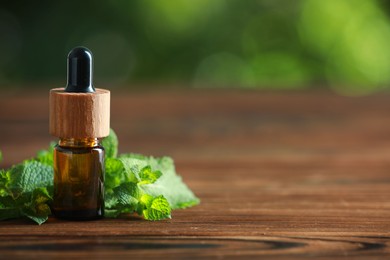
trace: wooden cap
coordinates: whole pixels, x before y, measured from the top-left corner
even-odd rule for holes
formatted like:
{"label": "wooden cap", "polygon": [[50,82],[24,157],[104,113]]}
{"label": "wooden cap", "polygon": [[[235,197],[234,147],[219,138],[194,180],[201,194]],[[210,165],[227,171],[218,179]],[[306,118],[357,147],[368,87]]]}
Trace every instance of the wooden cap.
{"label": "wooden cap", "polygon": [[55,88],[50,91],[50,134],[57,137],[64,138],[102,138],[109,135],[110,125],[110,91],[96,88],[94,93],[85,93],[65,92],[63,88]]}

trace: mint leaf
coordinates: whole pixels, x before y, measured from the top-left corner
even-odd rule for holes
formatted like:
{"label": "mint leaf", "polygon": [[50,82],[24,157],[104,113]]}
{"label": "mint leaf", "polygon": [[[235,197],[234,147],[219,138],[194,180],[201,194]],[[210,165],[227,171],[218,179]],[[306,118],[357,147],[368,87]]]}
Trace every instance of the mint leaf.
{"label": "mint leaf", "polygon": [[53,184],[54,172],[52,167],[37,161],[33,160],[29,160],[22,163],[11,168],[8,174],[9,178],[8,182],[6,186],[11,193],[12,196],[15,197],[19,196],[22,192],[30,192],[37,188],[44,187],[51,187]]}
{"label": "mint leaf", "polygon": [[[140,156],[120,156],[116,163],[120,162],[122,164],[125,178],[128,181],[113,189],[113,192],[107,192],[106,195],[108,204],[109,214],[113,216],[117,216],[122,213],[130,213],[137,212],[147,220],[158,220],[170,217],[171,211],[171,207],[166,198],[160,194],[156,196],[144,191],[142,187],[147,184],[155,183],[163,174],[161,171],[153,171],[152,168],[144,158]],[[115,164],[112,160],[109,164]]]}
{"label": "mint leaf", "polygon": [[114,194],[116,198],[118,203],[124,206],[125,206],[133,208],[134,204],[138,204],[138,199],[140,196],[140,192],[138,187],[136,184],[129,182],[122,184],[114,189]]}
{"label": "mint leaf", "polygon": [[137,213],[141,216],[143,215],[143,211],[152,205],[152,204],[154,197],[151,195],[147,194],[143,194],[140,198],[137,207]]}
{"label": "mint leaf", "polygon": [[53,156],[54,148],[56,144],[53,142],[51,142],[48,150],[42,150],[38,151],[36,159],[38,161],[49,166],[53,166],[54,161]]}
{"label": "mint leaf", "polygon": [[155,197],[162,195],[167,199],[172,208],[172,209],[185,208],[199,204],[200,201],[187,186],[182,180],[182,178],[176,173],[173,161],[170,157],[164,157],[160,158],[148,157],[137,154],[123,154],[118,157],[122,159],[121,160],[133,158],[133,160],[142,161],[147,165],[151,165],[150,166],[154,171],[158,171],[163,174],[153,183],[141,183],[140,187],[143,192],[151,195]]}
{"label": "mint leaf", "polygon": [[180,176],[168,176],[164,175],[154,183],[150,184],[142,185],[141,187],[142,191],[153,196],[157,196],[162,195],[168,200],[173,209],[184,208],[192,206],[199,204],[199,200],[187,186],[183,182]]}
{"label": "mint leaf", "polygon": [[0,151],[0,164],[2,162],[3,158],[3,156],[1,150]]}
{"label": "mint leaf", "polygon": [[19,209],[17,208],[0,208],[0,220],[14,219],[17,218],[21,217],[22,215]]}
{"label": "mint leaf", "polygon": [[24,193],[16,199],[12,198],[11,196],[5,197],[0,198],[0,203],[3,207],[0,210],[0,220],[10,219],[17,218],[25,216],[31,219],[40,225],[46,221],[51,213],[49,205],[52,199],[48,192],[46,188],[37,188],[32,192],[28,192]]}
{"label": "mint leaf", "polygon": [[11,178],[10,179],[10,174],[9,170],[0,170],[0,197],[6,196],[10,194],[10,192],[7,186],[8,186],[9,183]]}
{"label": "mint leaf", "polygon": [[138,160],[129,159],[125,159],[107,158],[105,164],[105,188],[108,192],[118,186],[122,183],[131,182],[137,183],[140,180],[139,175],[140,168],[141,169],[147,165],[143,162]]}
{"label": "mint leaf", "polygon": [[121,210],[115,209],[105,209],[104,216],[107,218],[116,218],[122,213]]}
{"label": "mint leaf", "polygon": [[145,160],[140,160],[135,158],[127,157],[120,157],[119,159],[122,163],[127,177],[129,181],[137,183],[137,182],[141,181],[140,175],[140,171],[145,167],[147,166],[147,162],[143,161]]}
{"label": "mint leaf", "polygon": [[168,218],[171,218],[171,208],[169,202],[163,197],[165,196],[159,196],[155,198],[149,195],[147,195],[142,198],[141,197],[141,202],[144,207],[142,211],[142,213],[143,217],[147,220],[160,220]]}
{"label": "mint leaf", "polygon": [[108,191],[118,186],[122,183],[128,181],[128,179],[123,164],[119,159],[111,158],[106,158],[105,163],[105,181],[104,186],[105,184],[105,190]]}
{"label": "mint leaf", "polygon": [[123,213],[132,213],[136,211],[139,202],[138,200],[140,197],[140,191],[137,184],[130,182],[126,182],[117,187],[113,189],[113,192],[106,195],[106,202],[105,206],[106,208],[105,212],[106,214],[108,209],[108,215],[105,216],[110,216],[115,217]]}
{"label": "mint leaf", "polygon": [[154,197],[148,194],[143,194],[140,198],[139,200],[140,204],[143,208],[142,209],[148,208],[149,206],[149,209],[152,204]]}
{"label": "mint leaf", "polygon": [[32,193],[30,202],[25,204],[23,208],[21,209],[22,215],[23,215],[31,219],[40,225],[46,221],[51,213],[50,207],[49,207],[48,203],[52,201],[52,199],[47,190],[48,189],[42,188],[36,188]]}
{"label": "mint leaf", "polygon": [[[159,158],[149,157],[137,154],[122,154],[117,157],[118,149],[118,140],[112,128],[109,135],[103,142],[106,151],[105,170],[105,211],[106,217],[116,217],[123,213],[137,213],[147,220],[157,220],[170,218],[172,209],[189,207],[198,204],[199,200],[183,182],[181,177],[176,173],[172,158],[167,157]],[[27,160],[6,170],[0,168],[0,220],[21,217],[27,217],[39,224],[44,223],[50,214],[50,207],[53,184],[53,151],[55,144],[52,142],[48,150],[39,151],[36,158],[32,160]],[[2,155],[0,151],[0,161]]]}
{"label": "mint leaf", "polygon": [[115,133],[112,129],[110,129],[110,133],[108,137],[104,138],[102,142],[102,146],[103,146],[105,150],[105,154],[106,158],[115,158],[117,157],[118,149],[118,139]]}
{"label": "mint leaf", "polygon": [[44,216],[37,216],[33,213],[31,213],[28,211],[23,211],[22,214],[35,222],[39,225],[40,225],[47,221],[48,219],[48,215]]}
{"label": "mint leaf", "polygon": [[162,175],[161,171],[152,171],[151,167],[150,166],[146,166],[139,172],[139,176],[141,180],[142,181],[138,183],[141,184],[149,184],[154,183],[157,179],[161,177]]}
{"label": "mint leaf", "polygon": [[44,208],[40,207],[41,205],[46,204],[46,203],[51,201],[52,199],[47,189],[45,188],[36,188],[33,192],[31,202],[36,206],[40,206],[37,208],[37,212],[40,213],[47,214],[47,209],[45,206]]}
{"label": "mint leaf", "polygon": [[4,197],[0,197],[0,220],[4,220],[9,219],[18,218],[22,216],[20,210],[16,205],[15,200],[10,196],[6,196]]}
{"label": "mint leaf", "polygon": [[15,204],[15,200],[10,196],[3,196],[5,197],[0,197],[0,208],[10,208],[14,206]]}

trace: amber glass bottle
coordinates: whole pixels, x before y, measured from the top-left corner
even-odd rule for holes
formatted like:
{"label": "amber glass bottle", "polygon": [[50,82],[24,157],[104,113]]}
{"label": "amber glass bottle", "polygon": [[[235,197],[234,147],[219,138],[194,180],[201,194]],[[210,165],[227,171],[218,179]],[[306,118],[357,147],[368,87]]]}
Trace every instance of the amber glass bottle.
{"label": "amber glass bottle", "polygon": [[74,220],[82,220],[97,219],[104,216],[104,165],[105,152],[99,141],[109,135],[110,101],[110,91],[93,87],[92,80],[92,54],[86,47],[76,47],[68,54],[68,82],[66,88],[55,88],[50,91],[50,133],[54,136],[59,138],[59,142],[54,151],[54,189],[52,209],[55,216],[59,218]]}
{"label": "amber glass bottle", "polygon": [[54,154],[54,194],[53,213],[60,218],[80,220],[95,219],[103,217],[104,213],[104,149],[99,143],[98,138],[86,138],[84,139],[60,139],[59,144],[55,147]]}

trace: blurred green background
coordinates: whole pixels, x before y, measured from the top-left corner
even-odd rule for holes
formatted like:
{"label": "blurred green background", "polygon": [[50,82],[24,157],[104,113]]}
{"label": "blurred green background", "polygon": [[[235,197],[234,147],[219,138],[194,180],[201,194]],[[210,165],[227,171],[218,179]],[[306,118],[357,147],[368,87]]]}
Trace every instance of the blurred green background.
{"label": "blurred green background", "polygon": [[71,48],[82,44],[92,50],[95,60],[95,85],[107,87],[171,86],[215,88],[222,87],[268,89],[288,89],[331,88],[340,94],[355,95],[366,94],[389,88],[390,78],[390,1],[360,0],[171,0],[52,1],[2,1],[0,8],[0,90],[15,86],[29,86],[65,85],[66,69],[66,55]]}

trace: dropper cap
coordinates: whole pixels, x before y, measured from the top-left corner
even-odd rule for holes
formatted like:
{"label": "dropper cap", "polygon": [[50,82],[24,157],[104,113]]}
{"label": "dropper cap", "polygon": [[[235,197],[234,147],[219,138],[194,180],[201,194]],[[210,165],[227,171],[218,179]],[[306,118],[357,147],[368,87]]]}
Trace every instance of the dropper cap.
{"label": "dropper cap", "polygon": [[102,138],[109,135],[110,125],[110,91],[103,89],[93,87],[92,80],[92,55],[91,51],[84,47],[75,47],[68,55],[68,79],[66,88],[55,88],[50,91],[50,134],[60,138]]}
{"label": "dropper cap", "polygon": [[84,47],[76,47],[69,52],[67,60],[68,60],[67,73],[67,85],[65,91],[68,92],[79,92],[86,93],[95,92],[92,81],[93,81],[93,61],[92,54],[90,50]]}

